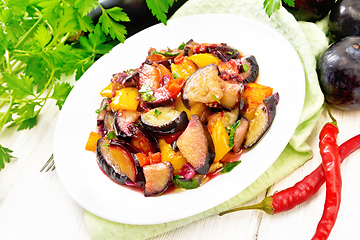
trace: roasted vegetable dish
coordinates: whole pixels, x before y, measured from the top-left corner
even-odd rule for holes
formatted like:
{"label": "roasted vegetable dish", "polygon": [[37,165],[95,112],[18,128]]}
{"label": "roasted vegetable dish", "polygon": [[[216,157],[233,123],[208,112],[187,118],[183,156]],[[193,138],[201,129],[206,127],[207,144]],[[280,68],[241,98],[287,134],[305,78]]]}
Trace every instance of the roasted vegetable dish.
{"label": "roasted vegetable dish", "polygon": [[151,47],[144,62],[137,68],[114,74],[109,85],[99,92],[103,99],[97,112],[97,132],[91,132],[85,149],[95,152],[97,161],[103,172],[111,179],[117,183],[141,189],[145,196],[158,196],[171,189],[192,189],[200,186],[216,175],[228,172],[240,163],[241,154],[256,145],[268,130],[275,116],[279,96],[271,87],[262,85],[256,82],[259,74],[259,67],[255,57],[251,55],[247,55],[224,43],[219,44],[197,43],[191,40],[174,49],[157,50]]}

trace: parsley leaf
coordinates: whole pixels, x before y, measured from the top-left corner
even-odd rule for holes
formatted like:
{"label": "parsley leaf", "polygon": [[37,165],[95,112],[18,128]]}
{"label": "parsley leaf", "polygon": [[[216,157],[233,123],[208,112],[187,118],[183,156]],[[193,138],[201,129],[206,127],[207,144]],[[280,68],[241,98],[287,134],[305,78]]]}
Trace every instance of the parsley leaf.
{"label": "parsley leaf", "polygon": [[5,162],[9,164],[12,159],[14,159],[16,158],[12,155],[11,154],[13,151],[0,145],[0,170],[4,168],[5,166]]}
{"label": "parsley leaf", "polygon": [[176,0],[146,0],[147,4],[153,15],[164,24],[166,25],[167,23],[167,18],[166,13],[168,13],[169,6],[170,8]]}
{"label": "parsley leaf", "polygon": [[[280,9],[281,4],[281,0],[264,0],[263,7],[269,18],[270,18],[272,14],[276,11]],[[294,7],[294,0],[284,0],[284,2],[290,6]]]}
{"label": "parsley leaf", "polygon": [[155,109],[154,112],[154,116],[156,116],[156,117],[160,115],[161,113],[162,112],[157,109]]}
{"label": "parsley leaf", "polygon": [[142,85],[140,89],[139,88],[139,92],[141,97],[144,101],[151,101],[149,102],[156,100],[153,94],[154,94],[152,89],[151,89],[150,85],[144,85],[146,84]]}
{"label": "parsley leaf", "polygon": [[226,129],[229,135],[229,146],[231,149],[234,145],[234,141],[235,133],[236,130],[239,126],[241,122],[242,121],[238,120],[236,122],[232,124],[227,128]]}
{"label": "parsley leaf", "polygon": [[234,169],[235,167],[241,163],[240,159],[239,161],[232,162],[226,163],[224,163],[223,168],[220,172],[220,173],[225,174],[223,173],[227,173]]}
{"label": "parsley leaf", "polygon": [[247,73],[249,68],[250,68],[250,65],[246,64],[243,64],[242,66],[245,73]]}
{"label": "parsley leaf", "polygon": [[127,13],[123,13],[121,8],[117,7],[110,9],[105,9],[100,5],[103,12],[99,19],[99,23],[103,24],[102,25],[102,29],[105,34],[111,34],[109,35],[113,38],[111,39],[117,39],[121,42],[125,42],[125,36],[127,32],[124,26],[112,20],[130,21],[130,20],[126,14]]}
{"label": "parsley leaf", "polygon": [[183,50],[186,46],[186,45],[183,41],[182,43],[178,48],[179,50]]}
{"label": "parsley leaf", "polygon": [[108,135],[106,135],[109,140],[117,138],[116,137],[116,136],[114,132],[115,131],[110,131],[110,132],[106,134]]}
{"label": "parsley leaf", "polygon": [[186,189],[194,189],[200,186],[200,181],[197,179],[194,180],[180,179],[179,175],[175,175],[173,179],[174,184],[178,187]]}
{"label": "parsley leaf", "polygon": [[52,95],[51,94],[51,98],[55,99],[57,101],[56,104],[59,108],[59,110],[61,110],[63,105],[65,101],[65,100],[72,89],[72,86],[68,83],[64,83],[65,82],[61,83],[56,83],[54,87],[54,91]]}
{"label": "parsley leaf", "polygon": [[210,95],[214,98],[214,100],[220,104],[221,103],[219,99],[213,94]]}
{"label": "parsley leaf", "polygon": [[75,6],[78,10],[81,15],[84,16],[91,12],[94,8],[95,10],[98,5],[98,0],[76,0],[75,2]]}

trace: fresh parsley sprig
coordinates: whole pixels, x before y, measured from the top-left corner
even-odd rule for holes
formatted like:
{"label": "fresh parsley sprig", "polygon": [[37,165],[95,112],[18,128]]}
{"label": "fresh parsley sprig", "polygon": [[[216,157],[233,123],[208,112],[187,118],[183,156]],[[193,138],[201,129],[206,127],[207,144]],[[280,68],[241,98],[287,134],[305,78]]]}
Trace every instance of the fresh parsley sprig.
{"label": "fresh parsley sprig", "polygon": [[[121,23],[130,21],[129,16],[118,7],[106,9],[101,6],[97,0],[76,0],[72,1],[46,0],[6,0],[0,2],[0,23],[2,27],[0,31],[0,132],[4,127],[17,126],[17,130],[31,129],[36,125],[39,114],[49,100],[54,100],[60,111],[73,86],[69,82],[65,82],[63,76],[70,76],[74,74],[76,80],[102,55],[110,51],[113,46],[106,43],[110,40],[125,41],[126,29]],[[167,20],[166,13],[176,0],[147,0],[148,7],[159,20],[165,24]],[[13,158],[11,150],[0,145],[0,170]],[[87,14],[98,7],[103,11],[96,25]]]}
{"label": "fresh parsley sprig", "polygon": [[[265,11],[269,17],[270,18],[272,14],[276,11],[280,9],[281,5],[281,0],[264,0],[263,7],[265,10]],[[293,7],[294,5],[294,0],[283,0],[286,4]]]}

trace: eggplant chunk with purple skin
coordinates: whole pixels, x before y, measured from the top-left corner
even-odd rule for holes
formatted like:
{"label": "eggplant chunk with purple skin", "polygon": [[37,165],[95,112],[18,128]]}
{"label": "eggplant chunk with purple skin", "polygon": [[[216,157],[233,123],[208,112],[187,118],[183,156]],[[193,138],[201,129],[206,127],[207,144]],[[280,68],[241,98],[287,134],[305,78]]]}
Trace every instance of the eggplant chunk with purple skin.
{"label": "eggplant chunk with purple skin", "polygon": [[133,135],[130,125],[133,125],[139,117],[140,117],[141,113],[137,111],[125,110],[120,110],[114,114],[114,127],[115,133],[119,139],[129,140]]}
{"label": "eggplant chunk with purple skin", "polygon": [[160,195],[166,191],[172,180],[173,179],[173,175],[174,169],[171,163],[167,161],[166,162],[162,162],[154,164],[144,166],[143,169],[144,174],[146,183],[145,184],[144,194],[146,197],[151,196],[156,196]]}
{"label": "eggplant chunk with purple skin", "polygon": [[263,137],[270,127],[274,119],[276,112],[276,105],[278,101],[274,95],[274,94],[269,97],[265,99],[264,100],[257,108],[255,112],[255,116],[254,118],[250,120],[247,133],[245,137],[244,147],[246,148],[250,148],[253,146]]}
{"label": "eggplant chunk with purple skin", "polygon": [[211,141],[211,137],[208,137],[208,134],[198,116],[192,115],[188,125],[184,132],[180,136],[177,141],[177,146],[182,154],[187,160],[195,170],[198,174],[207,174],[213,161],[214,161],[215,155],[213,148],[213,143],[209,141]]}
{"label": "eggplant chunk with purple skin", "polygon": [[253,83],[258,78],[259,72],[259,66],[256,59],[253,55],[249,55],[251,56],[248,56],[241,58],[241,64],[239,68],[240,75],[245,83]]}
{"label": "eggplant chunk with purple skin", "polygon": [[210,64],[206,66],[201,68],[196,71],[188,78],[183,87],[182,92],[182,100],[185,106],[190,109],[192,105],[198,102],[208,104],[213,104],[217,105],[219,100],[220,102],[223,97],[223,91],[221,85],[223,81],[219,76],[219,72],[218,67],[214,64]]}
{"label": "eggplant chunk with purple skin", "polygon": [[141,121],[145,128],[152,132],[157,136],[165,136],[183,131],[187,126],[189,121],[186,112],[184,111],[181,112],[176,110],[171,107],[160,107],[151,110],[141,115]]}
{"label": "eggplant chunk with purple skin", "polygon": [[245,139],[246,134],[248,130],[249,124],[249,120],[244,117],[242,117],[240,121],[240,125],[236,128],[234,136],[234,145],[232,149],[234,153],[235,153],[239,152]]}

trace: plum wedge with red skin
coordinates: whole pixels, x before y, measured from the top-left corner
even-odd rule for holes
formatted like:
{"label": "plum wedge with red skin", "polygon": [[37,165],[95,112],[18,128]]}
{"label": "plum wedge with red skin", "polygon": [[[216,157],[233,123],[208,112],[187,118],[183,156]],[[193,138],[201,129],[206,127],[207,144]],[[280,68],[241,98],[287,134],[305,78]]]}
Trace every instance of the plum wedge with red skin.
{"label": "plum wedge with red skin", "polygon": [[117,163],[121,170],[132,182],[141,186],[145,185],[145,180],[143,170],[136,155],[140,151],[130,144],[124,141],[120,140],[113,139],[109,141],[110,147],[110,153],[115,162]]}
{"label": "plum wedge with red skin", "polygon": [[278,94],[274,94],[267,98],[260,104],[256,110],[255,117],[249,121],[249,128],[245,137],[244,147],[246,148],[250,148],[252,147],[263,137],[270,127],[274,119],[276,112],[276,107],[278,100]]}
{"label": "plum wedge with red skin", "polygon": [[144,195],[146,197],[152,196],[156,196],[160,195],[166,191],[171,182],[173,178],[173,175],[174,169],[171,163],[167,161],[166,162],[162,162],[154,164],[148,165],[143,166],[143,170],[146,182],[145,184]]}
{"label": "plum wedge with red skin", "polygon": [[[102,170],[110,179],[119,184],[126,184],[130,182],[132,182],[121,168],[119,163],[116,159],[113,154],[114,153],[110,151],[110,146],[109,141],[103,138],[102,138],[98,140],[96,150],[96,158],[99,165],[99,166]],[[135,166],[135,162],[133,165]]]}
{"label": "plum wedge with red skin", "polygon": [[177,141],[177,146],[182,154],[187,160],[195,170],[198,174],[207,174],[214,159],[215,155],[213,149],[213,145],[211,141],[211,136],[209,139],[207,132],[198,116],[192,115],[188,125],[184,132],[180,136]]}
{"label": "plum wedge with red skin", "polygon": [[132,133],[131,144],[135,147],[140,151],[147,155],[150,153],[154,153],[159,152],[159,146],[157,138],[156,138],[148,131],[141,125],[140,121],[137,121],[136,123],[129,125],[130,130]]}

